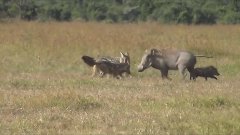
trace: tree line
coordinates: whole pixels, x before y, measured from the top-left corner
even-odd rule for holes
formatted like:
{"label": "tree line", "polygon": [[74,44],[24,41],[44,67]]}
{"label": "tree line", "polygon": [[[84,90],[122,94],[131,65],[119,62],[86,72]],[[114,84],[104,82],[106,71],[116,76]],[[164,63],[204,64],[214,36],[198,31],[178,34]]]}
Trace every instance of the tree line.
{"label": "tree line", "polygon": [[128,22],[151,21],[155,21],[163,23],[182,24],[214,24],[218,23],[227,24],[236,24],[240,23],[240,0],[0,0],[0,19],[12,18],[16,18],[29,21],[34,20],[49,21],[47,20],[66,21],[77,20],[90,21],[119,22]]}

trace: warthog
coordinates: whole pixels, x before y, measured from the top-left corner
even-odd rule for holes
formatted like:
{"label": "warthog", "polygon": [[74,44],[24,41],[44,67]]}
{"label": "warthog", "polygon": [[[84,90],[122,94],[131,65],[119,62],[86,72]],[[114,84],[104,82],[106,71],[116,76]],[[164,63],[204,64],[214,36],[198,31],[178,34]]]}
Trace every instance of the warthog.
{"label": "warthog", "polygon": [[187,51],[167,50],[149,49],[151,50],[146,50],[145,53],[142,58],[141,62],[138,66],[138,72],[141,72],[150,67],[152,67],[161,71],[162,78],[165,79],[165,78],[170,79],[168,76],[168,70],[179,70],[179,71],[183,78],[184,79],[186,75],[185,72],[186,69],[191,73],[189,74],[193,73],[194,67],[196,63],[196,57],[205,57],[207,56],[200,55],[196,56],[192,53]]}
{"label": "warthog", "polygon": [[217,79],[215,76],[215,75],[218,76],[220,75],[216,67],[212,66],[208,66],[206,67],[195,68],[193,72],[190,77],[190,81],[191,79],[196,80],[196,79],[198,76],[203,77],[204,77],[206,81],[208,77],[218,80]]}

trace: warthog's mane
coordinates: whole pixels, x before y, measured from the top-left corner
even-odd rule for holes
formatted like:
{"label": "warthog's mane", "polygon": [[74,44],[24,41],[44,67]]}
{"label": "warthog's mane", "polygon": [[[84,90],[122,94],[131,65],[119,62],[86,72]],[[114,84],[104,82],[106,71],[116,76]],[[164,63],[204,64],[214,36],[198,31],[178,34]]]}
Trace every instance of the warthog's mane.
{"label": "warthog's mane", "polygon": [[156,56],[160,56],[163,57],[167,55],[168,54],[174,53],[173,54],[177,52],[177,50],[175,49],[163,48],[165,49],[150,49],[154,51],[154,55]]}

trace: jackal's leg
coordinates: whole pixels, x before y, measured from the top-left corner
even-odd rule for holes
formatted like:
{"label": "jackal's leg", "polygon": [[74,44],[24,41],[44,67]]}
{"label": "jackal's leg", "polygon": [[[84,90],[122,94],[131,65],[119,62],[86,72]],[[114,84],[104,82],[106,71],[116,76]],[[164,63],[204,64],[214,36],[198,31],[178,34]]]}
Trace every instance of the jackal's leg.
{"label": "jackal's leg", "polygon": [[118,74],[120,75],[113,75],[114,78],[118,79],[122,79],[123,75],[122,77],[122,74]]}
{"label": "jackal's leg", "polygon": [[101,71],[100,71],[99,75],[100,77],[104,77],[106,73],[105,73]]}
{"label": "jackal's leg", "polygon": [[107,79],[109,79],[112,75],[108,73],[106,73]]}
{"label": "jackal's leg", "polygon": [[96,65],[93,66],[92,77],[94,77],[95,76],[99,69],[98,69]]}

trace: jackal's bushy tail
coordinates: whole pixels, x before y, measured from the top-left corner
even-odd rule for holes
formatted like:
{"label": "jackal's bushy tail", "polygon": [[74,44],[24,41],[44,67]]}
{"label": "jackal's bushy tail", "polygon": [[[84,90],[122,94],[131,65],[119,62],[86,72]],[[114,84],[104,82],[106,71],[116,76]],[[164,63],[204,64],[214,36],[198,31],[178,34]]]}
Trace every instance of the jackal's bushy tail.
{"label": "jackal's bushy tail", "polygon": [[88,65],[92,67],[92,65],[93,67],[96,63],[95,59],[89,56],[82,56],[83,61]]}

